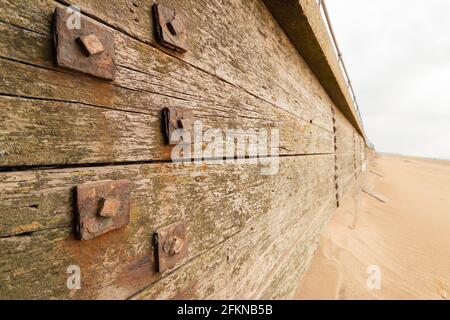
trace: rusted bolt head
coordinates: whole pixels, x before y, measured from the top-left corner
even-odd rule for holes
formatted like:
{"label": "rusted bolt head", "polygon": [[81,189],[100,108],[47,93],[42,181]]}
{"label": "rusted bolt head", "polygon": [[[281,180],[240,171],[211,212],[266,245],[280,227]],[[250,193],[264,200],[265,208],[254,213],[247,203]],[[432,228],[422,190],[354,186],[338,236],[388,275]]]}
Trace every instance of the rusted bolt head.
{"label": "rusted bolt head", "polygon": [[163,248],[166,253],[170,255],[175,255],[181,252],[181,248],[182,249],[184,244],[183,240],[175,236],[168,240],[164,243],[164,248]]}
{"label": "rusted bolt head", "polygon": [[99,211],[99,215],[103,217],[109,218],[114,217],[116,216],[119,210],[120,206],[120,201],[116,199],[110,198],[105,198],[107,199],[102,199],[100,200]]}
{"label": "rusted bolt head", "polygon": [[87,55],[90,56],[96,55],[104,52],[105,51],[104,47],[101,42],[96,35],[92,34],[87,35],[79,37],[78,41],[80,45]]}
{"label": "rusted bolt head", "polygon": [[181,21],[176,14],[171,22],[170,20],[167,24],[167,26],[170,32],[173,36],[175,36],[179,33],[180,33],[183,28],[183,25]]}
{"label": "rusted bolt head", "polygon": [[177,33],[174,26],[172,22],[168,22],[167,25],[168,28],[171,34],[175,36]]}

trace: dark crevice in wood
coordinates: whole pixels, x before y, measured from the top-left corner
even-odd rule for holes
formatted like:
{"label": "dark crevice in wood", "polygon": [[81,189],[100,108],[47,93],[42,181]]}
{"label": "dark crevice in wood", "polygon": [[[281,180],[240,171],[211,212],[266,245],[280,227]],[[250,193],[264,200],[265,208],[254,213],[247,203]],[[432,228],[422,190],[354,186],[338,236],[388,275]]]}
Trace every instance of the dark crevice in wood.
{"label": "dark crevice in wood", "polygon": [[5,172],[16,172],[31,171],[52,170],[66,169],[87,168],[105,167],[124,166],[154,164],[175,164],[189,161],[192,163],[204,161],[223,161],[255,159],[271,159],[291,157],[325,156],[330,155],[334,155],[334,153],[311,153],[309,154],[290,154],[275,156],[265,156],[261,157],[253,156],[249,157],[237,156],[230,158],[225,157],[221,158],[193,158],[182,161],[173,161],[170,159],[158,159],[150,160],[130,161],[98,163],[61,164],[18,166],[6,166],[0,167],[0,173]]}
{"label": "dark crevice in wood", "polygon": [[[225,82],[230,85],[239,90],[241,90],[255,98],[269,104],[275,108],[284,112],[295,118],[308,122],[307,119],[289,111],[282,108],[277,105],[263,99],[251,93],[240,87],[226,81],[220,78],[218,80]],[[118,66],[122,67],[125,69],[143,74],[150,76],[152,76],[151,74],[144,71],[139,70],[126,66],[118,64]],[[312,122],[309,123],[316,127],[325,131],[329,133],[333,132],[323,127]],[[163,94],[147,90],[142,91],[146,92],[163,95]],[[174,97],[173,98],[187,101],[191,101],[190,100]],[[253,119],[259,119],[255,118],[248,117],[246,118]],[[204,100],[198,100],[196,101],[204,102]],[[181,94],[189,95],[184,92]],[[190,95],[190,96],[197,97],[194,95]],[[217,76],[209,74],[211,76]],[[169,95],[165,96],[173,97]],[[223,111],[222,109],[218,111]],[[264,118],[260,120],[265,120]],[[241,117],[245,117],[241,115]]]}
{"label": "dark crevice in wood", "polygon": [[[24,98],[29,99],[33,99],[45,101],[63,102],[72,103],[77,103],[82,104],[88,106],[101,108],[105,109],[112,110],[141,114],[151,115],[151,113],[142,112],[127,110],[105,106],[89,104],[84,102],[78,101],[73,101],[60,99],[44,98],[37,97],[31,96],[25,96],[8,94],[4,94],[0,93],[0,96],[7,96]],[[0,59],[16,63],[24,64],[25,65],[36,68],[41,68],[46,70],[51,71],[67,74],[75,76],[80,76],[80,74],[71,72],[69,70],[53,68],[35,64],[2,56],[0,56]],[[116,87],[135,92],[143,92],[153,94],[178,100],[190,102],[191,100],[182,98],[172,95],[166,94],[159,92],[149,90],[137,89],[122,86],[99,79],[98,80],[109,84]],[[284,109],[268,101],[264,100],[263,101],[270,104],[275,108],[292,116],[297,119],[307,121],[307,119],[300,116],[296,114]],[[149,75],[148,73],[124,66],[120,65],[119,66],[125,69],[144,74]],[[326,132],[331,133],[331,131],[325,128],[314,123],[312,125]],[[251,119],[260,119],[249,117],[242,116],[240,117]],[[255,98],[261,99],[247,92]]]}
{"label": "dark crevice in wood", "polygon": [[0,240],[5,239],[17,238],[24,237],[29,237],[33,236],[37,233],[61,229],[72,227],[72,223],[68,224],[66,224],[57,226],[53,226],[49,228],[40,228],[33,231],[29,231],[21,232],[13,234],[8,234],[0,235]]}

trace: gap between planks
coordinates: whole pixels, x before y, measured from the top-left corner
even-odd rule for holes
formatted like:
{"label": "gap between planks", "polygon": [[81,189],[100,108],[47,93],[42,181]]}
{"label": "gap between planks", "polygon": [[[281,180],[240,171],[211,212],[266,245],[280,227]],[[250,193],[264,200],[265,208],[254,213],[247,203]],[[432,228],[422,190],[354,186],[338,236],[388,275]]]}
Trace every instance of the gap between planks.
{"label": "gap between planks", "polygon": [[61,169],[91,168],[102,167],[130,166],[134,165],[157,164],[181,164],[184,162],[192,163],[204,161],[233,161],[251,159],[261,159],[278,158],[297,157],[320,156],[334,155],[334,153],[310,153],[308,154],[286,154],[275,157],[271,156],[267,156],[235,157],[231,159],[226,157],[210,158],[191,158],[184,161],[160,160],[157,159],[144,161],[129,161],[106,163],[91,163],[69,164],[34,165],[28,166],[8,166],[0,167],[0,173],[15,172],[38,171]]}

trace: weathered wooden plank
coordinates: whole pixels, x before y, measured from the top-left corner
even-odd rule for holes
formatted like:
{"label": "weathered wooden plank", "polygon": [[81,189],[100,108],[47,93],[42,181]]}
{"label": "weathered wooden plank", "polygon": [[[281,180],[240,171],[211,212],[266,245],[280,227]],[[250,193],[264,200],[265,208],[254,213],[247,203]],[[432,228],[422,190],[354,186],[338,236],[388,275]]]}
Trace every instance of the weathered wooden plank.
{"label": "weathered wooden plank", "polygon": [[337,154],[337,159],[338,175],[349,175],[353,174],[355,170],[355,166],[354,155],[353,153],[340,153],[342,154]]}
{"label": "weathered wooden plank", "polygon": [[[261,1],[234,0],[223,3],[212,0],[165,0],[157,2],[173,9],[186,16],[190,34],[190,49],[187,54],[181,55],[165,50],[166,52],[238,86],[272,103],[297,113],[299,107],[303,109],[300,113],[309,114],[317,121],[331,128],[331,121],[327,106],[331,101],[309,68]],[[77,4],[88,13],[152,45],[156,45],[152,22],[147,11],[155,1],[142,1],[137,8],[130,8],[129,2],[125,0],[117,1],[117,7],[112,8],[107,1],[75,0],[76,1],[61,1],[67,4]],[[318,120],[317,109],[327,116]],[[130,27],[126,22],[134,18],[135,23]],[[311,100],[303,104],[305,97]],[[311,93],[319,96],[311,98]]]}
{"label": "weathered wooden plank", "polygon": [[339,200],[342,199],[348,189],[358,176],[361,171],[361,164],[358,163],[355,156],[356,156],[354,148],[354,145],[349,145],[348,148],[349,152],[341,152],[336,153],[336,162],[337,170],[336,169],[337,180],[336,181],[338,188],[337,192]]}
{"label": "weathered wooden plank", "polygon": [[72,103],[5,97],[0,97],[0,152],[0,166],[32,165],[61,164],[134,161],[170,159],[170,149],[165,144],[163,138],[158,129],[159,119],[155,116],[80,105]]}
{"label": "weathered wooden plank", "polygon": [[[347,175],[354,174],[356,169],[362,165],[356,159],[360,157],[356,145],[358,138],[362,139],[350,122],[345,118],[338,109],[335,114],[336,125],[335,143],[338,160],[337,164],[341,172],[337,172],[339,176],[344,176],[345,181],[347,181]],[[341,185],[342,183],[341,181],[337,182]]]}
{"label": "weathered wooden plank", "polygon": [[[81,105],[72,103],[5,97],[0,97],[0,108],[3,112],[0,116],[0,152],[0,164],[4,166],[20,165],[92,163],[107,163],[127,161],[170,160],[172,147],[166,146],[160,128],[160,117]],[[325,136],[318,136],[303,127],[297,127],[295,122],[291,124],[296,128],[296,132],[292,132],[287,124],[280,131],[280,155],[293,154],[297,151],[308,153],[323,153],[318,151],[330,152],[332,141],[328,133],[320,131]],[[217,125],[225,139],[225,135],[227,128],[225,121],[212,117],[203,122],[205,130]],[[247,128],[253,125],[259,129],[273,130],[266,122],[256,119],[243,118],[241,124]],[[293,150],[291,146],[296,141],[302,144],[304,149],[300,150]],[[236,148],[236,156],[243,156],[247,149]],[[287,123],[280,118],[281,123]],[[238,143],[244,144],[245,140]]]}
{"label": "weathered wooden plank", "polygon": [[351,141],[347,141],[339,139],[338,139],[336,144],[337,148],[337,154],[350,154],[354,155],[355,154],[354,147],[354,143]]}
{"label": "weathered wooden plank", "polygon": [[336,122],[336,126],[338,130],[336,133],[337,135],[349,140],[353,140],[353,133],[357,131],[355,129],[353,126],[347,118],[338,110],[336,110],[335,117]]}
{"label": "weathered wooden plank", "polygon": [[341,200],[345,195],[349,189],[354,183],[361,173],[361,168],[357,168],[357,169],[350,173],[342,174],[338,175],[339,177],[337,181],[339,187],[337,192],[338,198],[338,200]]}
{"label": "weathered wooden plank", "polygon": [[349,175],[345,181],[342,181],[342,185],[340,189],[338,195],[340,201],[344,196],[345,196],[348,191],[354,184],[356,180],[359,176],[351,175]]}
{"label": "weathered wooden plank", "polygon": [[294,202],[288,203],[283,211],[270,211],[267,215],[256,220],[254,224],[250,225],[241,232],[205,254],[182,266],[179,270],[132,297],[134,299],[255,299],[266,298],[275,290],[284,290],[280,287],[288,288],[296,284],[286,285],[285,279],[280,284],[272,283],[274,288],[266,288],[266,282],[293,262],[290,258],[294,251],[306,260],[310,258],[304,249],[309,245],[314,233],[318,231],[317,226],[317,219],[330,214],[323,209],[328,207],[329,197],[317,203],[306,205]]}
{"label": "weathered wooden plank", "polygon": [[[210,250],[271,212],[271,216],[282,213],[280,218],[299,220],[305,209],[334,195],[334,160],[331,156],[281,157],[280,174],[273,176],[261,176],[260,166],[239,163],[235,165],[210,164],[196,167],[190,165],[160,164],[16,172],[0,174],[0,248],[0,295],[4,298],[126,298],[171,273],[155,274],[151,246],[151,235],[156,229],[178,221],[186,221],[189,227],[190,245],[189,261],[195,257]],[[131,211],[131,221],[129,226],[87,242],[79,242],[72,236],[73,206],[73,187],[89,181],[127,178],[132,182]],[[71,291],[65,288],[67,267],[72,264],[81,266],[83,287],[81,291]],[[271,223],[270,228],[282,231],[288,225]]]}
{"label": "weathered wooden plank", "polygon": [[[171,55],[188,63],[196,68],[223,79],[266,101],[294,114],[303,116],[330,131],[332,127],[329,106],[332,102],[306,64],[262,3],[257,1],[234,0],[226,4],[210,0],[195,0],[160,1],[185,15],[190,26],[190,51],[183,55],[167,52]],[[144,0],[134,5],[127,0],[116,1],[113,7],[109,1],[80,0],[82,1],[59,1],[65,4],[78,4],[85,13],[145,43],[155,45],[150,14],[152,0]],[[51,15],[57,3],[50,0],[39,0],[31,10],[20,1],[7,0],[0,13],[3,21],[44,34],[49,34],[51,25]]]}
{"label": "weathered wooden plank", "polygon": [[[42,66],[46,69],[21,64],[8,60],[0,60],[5,75],[2,79],[1,94],[46,99],[60,100],[64,107],[56,108],[57,103],[43,102],[39,111],[37,101],[29,102],[6,100],[10,104],[8,117],[28,124],[18,137],[14,127],[7,126],[5,121],[1,129],[4,137],[14,141],[14,145],[0,146],[6,156],[0,158],[0,164],[9,166],[47,164],[150,160],[170,159],[170,148],[164,147],[160,127],[160,110],[167,105],[193,109],[197,120],[202,120],[205,129],[263,129],[280,128],[280,154],[312,154],[333,152],[332,135],[327,131],[310,122],[279,109],[211,76],[204,74],[180,61],[163,55],[158,51],[125,36],[117,36],[118,61],[128,66],[118,68],[116,86],[85,76],[75,76],[69,73],[53,71],[52,51],[47,44],[52,41],[45,36],[0,23],[0,37],[8,46],[0,46],[0,55],[13,60]],[[132,125],[128,129],[125,123],[130,118],[138,119],[134,112],[141,114],[148,128],[143,137],[143,123],[137,128]],[[53,121],[59,117],[68,121],[67,115],[80,113],[80,120],[71,130],[67,123]],[[129,151],[127,145],[120,144],[125,139],[134,140],[136,145],[141,143],[141,148]],[[114,133],[116,139],[105,137],[108,131],[98,132],[108,127],[116,129]],[[42,143],[35,145],[26,140],[31,135]],[[72,105],[67,111],[65,101],[84,105]],[[16,37],[23,40],[23,45],[14,45]],[[130,113],[109,111],[103,108],[125,111]],[[80,135],[73,135],[76,126],[80,131]],[[25,108],[31,104],[35,107],[28,112]],[[105,153],[106,148],[111,148],[115,152]],[[67,137],[67,145],[59,137]],[[94,106],[102,107],[104,110],[94,110]],[[99,141],[94,141],[91,137],[100,137]],[[25,46],[31,44],[32,51]],[[151,71],[139,72],[138,69]]]}
{"label": "weathered wooden plank", "polygon": [[[228,164],[219,165],[219,161],[212,161],[214,165],[207,165],[189,166],[183,169],[174,164],[159,164],[81,168],[60,170],[54,169],[18,172],[1,173],[0,213],[1,221],[0,236],[8,236],[65,226],[71,222],[72,216],[72,195],[70,190],[76,185],[84,182],[108,179],[128,178],[136,181],[137,187],[144,183],[146,188],[150,188],[156,183],[162,184],[169,190],[173,189],[174,180],[173,176],[177,178],[176,182],[189,184],[183,189],[183,193],[187,193],[198,184],[206,188],[214,177],[227,174],[226,169],[231,170],[229,174],[234,177],[240,177],[237,173],[252,167],[251,176],[244,175],[241,180],[242,186],[238,188],[247,188],[250,181],[256,181],[260,183],[274,178],[262,176],[258,165],[253,168],[250,164],[242,168],[236,168],[232,165]],[[299,167],[295,169],[292,158],[280,158],[284,176],[290,178],[287,168],[295,170],[290,174],[304,174],[302,186],[307,190],[309,179],[315,179],[321,181],[333,175],[333,156],[306,156],[298,158],[297,162]],[[148,197],[147,192],[142,193],[141,188],[137,188],[136,196],[139,199]],[[146,172],[154,181],[147,181],[145,177]],[[316,165],[322,169],[313,168],[313,160],[317,161]],[[208,176],[201,175],[206,169]],[[26,225],[33,225],[33,228],[25,228]],[[323,174],[319,174],[317,170],[323,170]],[[308,170],[313,170],[312,174],[308,174]],[[183,188],[182,184],[176,188]],[[9,212],[14,211],[14,216]],[[204,186],[199,182],[205,182]],[[145,169],[144,174],[140,171]],[[236,160],[242,162],[245,160]]]}
{"label": "weathered wooden plank", "polygon": [[315,0],[285,0],[281,6],[278,0],[262,0],[277,20],[277,21],[286,33],[293,44],[304,58],[327,92],[335,104],[342,112],[353,124],[356,129],[364,136],[364,131],[362,124],[349,90],[347,80],[344,76],[339,60],[327,27],[325,23],[319,6]]}
{"label": "weathered wooden plank", "polygon": [[310,224],[304,232],[300,233],[300,237],[292,246],[289,252],[285,254],[284,260],[281,260],[277,269],[271,276],[269,280],[264,282],[262,287],[260,288],[255,296],[261,299],[292,299],[298,287],[301,277],[307,270],[314,256],[319,244],[322,230],[327,224],[330,217],[336,208],[336,202],[333,200],[322,208],[320,212]]}

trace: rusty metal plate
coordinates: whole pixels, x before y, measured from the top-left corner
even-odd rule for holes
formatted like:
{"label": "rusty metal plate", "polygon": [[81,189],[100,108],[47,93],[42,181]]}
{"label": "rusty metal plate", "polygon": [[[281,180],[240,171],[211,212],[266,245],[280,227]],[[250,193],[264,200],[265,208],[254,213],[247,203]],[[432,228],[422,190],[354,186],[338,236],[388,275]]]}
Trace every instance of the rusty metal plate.
{"label": "rusty metal plate", "polygon": [[188,256],[188,247],[187,226],[183,222],[174,224],[156,232],[154,236],[156,260],[158,268],[158,272],[164,272],[165,270],[173,268],[176,264]]}
{"label": "rusty metal plate", "polygon": [[115,75],[115,60],[114,35],[104,27],[81,17],[79,30],[70,23],[74,13],[68,13],[66,8],[56,8],[55,12],[54,31],[54,37],[56,52],[56,61],[59,66],[89,74],[102,79],[113,80]]}
{"label": "rusty metal plate", "polygon": [[108,180],[88,183],[77,186],[77,209],[78,217],[77,226],[78,236],[80,240],[88,240],[113,230],[123,227],[129,223],[130,211],[130,184],[128,180],[122,180],[112,181]]}
{"label": "rusty metal plate", "polygon": [[[185,138],[189,137],[192,138],[193,130],[193,118],[192,111],[190,110],[179,108],[170,107],[163,109],[163,124],[166,141],[169,145],[175,145],[183,142],[174,137],[173,134],[175,130],[186,130],[186,132],[182,132]],[[186,139],[183,143],[189,144],[191,143],[191,139]]]}
{"label": "rusty metal plate", "polygon": [[154,4],[152,9],[153,13],[155,32],[157,40],[160,44],[173,50],[185,53],[188,49],[188,31],[183,16],[164,6],[159,4]]}

